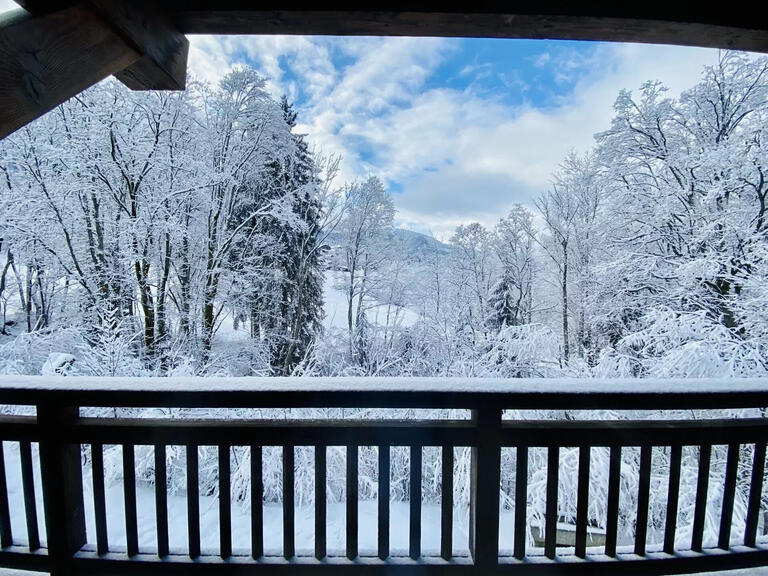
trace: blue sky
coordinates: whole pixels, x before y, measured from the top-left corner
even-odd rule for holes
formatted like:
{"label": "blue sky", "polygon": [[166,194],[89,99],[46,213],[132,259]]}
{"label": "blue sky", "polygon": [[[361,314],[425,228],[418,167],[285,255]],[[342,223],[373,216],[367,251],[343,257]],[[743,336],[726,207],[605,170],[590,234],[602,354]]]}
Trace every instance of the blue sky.
{"label": "blue sky", "polygon": [[[191,36],[190,71],[198,78],[214,82],[235,65],[250,64],[267,77],[270,91],[277,97],[286,93],[299,109],[299,131],[307,134],[319,153],[341,155],[341,169],[336,184],[376,174],[385,181],[395,200],[400,225],[447,239],[456,225],[476,220],[490,226],[516,202],[529,203],[547,186],[561,159],[572,149],[584,151],[594,143],[594,134],[607,128],[619,89],[636,90],[646,80],[662,80],[674,95],[696,83],[703,67],[716,61],[716,50],[664,46],[527,40],[278,36]],[[12,4],[11,0],[0,0],[0,11]]]}
{"label": "blue sky", "polygon": [[343,157],[338,183],[374,175],[383,178],[395,200],[399,225],[448,239],[456,225],[477,220],[491,227],[515,202],[530,203],[548,184],[563,157],[572,149],[585,151],[594,143],[594,134],[608,128],[614,100],[621,89],[636,90],[646,80],[662,80],[674,95],[696,83],[704,66],[715,62],[718,51],[677,47],[581,42],[477,39],[309,37],[301,36],[235,37],[193,37],[189,66],[196,76],[213,81],[235,64],[251,64],[269,78],[269,89],[277,96],[286,93],[299,109],[299,128],[321,152]]}

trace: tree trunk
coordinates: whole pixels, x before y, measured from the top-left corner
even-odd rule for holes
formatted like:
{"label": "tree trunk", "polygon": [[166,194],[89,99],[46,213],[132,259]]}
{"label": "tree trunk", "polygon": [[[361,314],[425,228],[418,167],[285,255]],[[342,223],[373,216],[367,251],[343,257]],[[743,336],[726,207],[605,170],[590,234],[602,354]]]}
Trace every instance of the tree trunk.
{"label": "tree trunk", "polygon": [[189,241],[186,233],[182,240],[178,278],[179,284],[179,330],[182,341],[190,335],[190,318],[191,306],[190,302],[191,296],[191,271],[189,259]]}
{"label": "tree trunk", "polygon": [[[5,291],[7,273],[10,267],[13,258],[12,254],[9,249],[7,253],[6,261],[1,274],[0,275],[0,299],[2,296]],[[6,317],[7,307],[3,306],[2,322],[2,326],[0,326],[0,334],[7,334],[6,329]]]}
{"label": "tree trunk", "polygon": [[[27,311],[27,301],[23,284],[15,263],[15,259],[11,259],[11,268],[13,272],[16,281],[21,305],[23,310]],[[31,333],[31,327],[29,324],[28,312],[27,314],[27,325],[28,323],[27,331]]]}
{"label": "tree trunk", "polygon": [[567,242],[562,242],[563,252],[563,256],[562,277],[561,281],[562,287],[562,317],[563,339],[563,354],[565,362],[567,363],[569,359],[569,337],[568,314],[568,290],[567,286],[568,264],[568,253]]}
{"label": "tree trunk", "polygon": [[283,369],[283,376],[289,376],[293,368],[293,357],[298,344],[303,326],[303,298],[305,281],[303,276],[297,284],[296,305],[294,313],[294,321],[291,336],[291,340],[286,353]]}
{"label": "tree trunk", "polygon": [[219,275],[215,254],[215,250],[217,235],[214,227],[214,234],[209,237],[208,248],[208,252],[206,260],[205,286],[203,296],[203,312],[201,340],[203,352],[202,358],[203,364],[207,363],[211,349],[215,320],[215,301],[217,294]]}
{"label": "tree trunk", "polygon": [[166,231],[165,236],[161,275],[157,291],[157,301],[155,309],[156,320],[155,325],[155,341],[158,351],[161,371],[166,371],[168,362],[167,353],[167,340],[168,336],[166,310],[166,303],[168,280],[170,274],[171,264],[171,253],[170,234]]}
{"label": "tree trunk", "polygon": [[138,260],[134,262],[134,270],[137,282],[139,293],[139,303],[141,310],[144,323],[144,344],[147,357],[151,359],[155,357],[155,317],[154,304],[148,281],[149,265],[146,261],[140,261]]}

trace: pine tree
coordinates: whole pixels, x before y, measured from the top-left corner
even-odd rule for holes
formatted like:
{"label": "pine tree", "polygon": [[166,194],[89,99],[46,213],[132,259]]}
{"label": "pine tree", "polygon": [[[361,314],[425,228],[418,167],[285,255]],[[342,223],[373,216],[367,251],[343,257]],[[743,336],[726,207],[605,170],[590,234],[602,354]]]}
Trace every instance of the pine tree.
{"label": "pine tree", "polygon": [[492,290],[489,301],[490,317],[488,320],[492,328],[499,330],[505,327],[519,325],[525,322],[522,316],[520,291],[516,288],[514,283],[508,275],[504,274],[496,283]]}
{"label": "pine tree", "polygon": [[[290,154],[271,163],[267,168],[267,177],[262,185],[249,191],[253,201],[243,206],[243,211],[254,210],[256,203],[272,202],[281,198],[291,198],[292,212],[291,219],[266,217],[257,222],[248,239],[232,253],[232,262],[249,261],[250,265],[242,268],[259,272],[241,275],[236,280],[244,302],[243,306],[250,315],[252,337],[266,340],[271,348],[273,370],[277,373],[290,374],[294,367],[301,362],[315,336],[321,331],[323,276],[321,253],[317,242],[320,229],[321,206],[316,197],[317,181],[314,162],[304,135],[291,133],[292,144]],[[280,101],[284,120],[290,130],[296,126],[297,113],[284,96]]]}
{"label": "pine tree", "polygon": [[[323,301],[323,268],[321,258],[322,254],[318,242],[321,229],[321,206],[315,194],[318,184],[313,159],[304,135],[292,133],[295,149],[289,168],[295,193],[294,210],[303,225],[291,229],[292,235],[288,237],[286,267],[285,302],[288,314],[290,331],[285,347],[277,358],[282,367],[283,374],[287,375],[303,359],[315,337],[322,331]],[[297,114],[284,96],[281,101],[287,125],[292,129],[296,126]]]}

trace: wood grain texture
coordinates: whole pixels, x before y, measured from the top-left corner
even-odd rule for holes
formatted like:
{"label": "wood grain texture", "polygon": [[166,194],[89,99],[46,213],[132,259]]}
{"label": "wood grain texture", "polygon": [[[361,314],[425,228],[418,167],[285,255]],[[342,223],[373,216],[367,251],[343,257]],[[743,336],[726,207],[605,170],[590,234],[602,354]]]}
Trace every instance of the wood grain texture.
{"label": "wood grain texture", "polygon": [[[115,73],[116,77],[130,88],[137,90],[157,89],[162,90],[166,89],[173,90],[184,89],[189,43],[185,36],[179,31],[171,17],[162,7],[162,2],[154,2],[146,0],[82,0],[90,7],[130,46],[140,54],[141,58],[124,70]],[[49,14],[78,4],[72,0],[24,0],[18,2],[26,10],[35,15]]]}
{"label": "wood grain texture", "polygon": [[181,90],[185,88],[189,41],[174,25],[168,15],[158,8],[157,3],[142,1],[110,0],[89,0],[89,2],[126,42],[143,56],[130,67],[115,74],[116,78],[133,90]]}
{"label": "wood grain texture", "polygon": [[31,16],[18,10],[0,20],[0,114],[0,138],[4,137],[73,96],[106,77],[122,70],[139,59],[140,54],[131,47],[90,9],[84,6],[75,6],[57,12],[40,16]]}
{"label": "wood grain texture", "polygon": [[768,50],[768,32],[754,21],[739,21],[730,27],[714,19],[704,22],[672,20],[673,16],[663,11],[647,15],[630,13],[611,17],[612,12],[558,14],[513,12],[518,6],[493,6],[499,12],[427,12],[406,5],[402,11],[382,7],[378,10],[298,10],[278,9],[272,10],[227,9],[219,5],[196,9],[189,6],[180,9],[175,16],[185,34],[311,34],[397,36],[516,38],[539,39],[588,40],[669,44],[725,48],[764,52]]}

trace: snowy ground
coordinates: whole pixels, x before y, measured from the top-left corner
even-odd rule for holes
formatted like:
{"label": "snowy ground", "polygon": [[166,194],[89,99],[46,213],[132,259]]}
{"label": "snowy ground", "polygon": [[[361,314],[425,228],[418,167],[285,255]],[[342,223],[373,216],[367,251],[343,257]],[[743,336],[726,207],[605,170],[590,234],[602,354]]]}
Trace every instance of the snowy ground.
{"label": "snowy ground", "polygon": [[[26,544],[26,527],[17,443],[5,442],[4,447],[10,512],[14,539],[17,544]],[[156,549],[156,528],[153,487],[138,483],[137,488],[139,550],[150,553]],[[122,482],[118,479],[107,487],[107,523],[110,548],[116,551],[125,549],[124,503]],[[187,549],[187,529],[186,498],[184,493],[168,496],[169,540],[171,552],[183,554]],[[200,496],[201,547],[204,554],[216,554],[218,550],[218,499],[213,496]],[[359,548],[362,555],[375,555],[377,542],[377,501],[359,501]],[[391,502],[390,542],[393,555],[408,555],[409,502]],[[343,555],[345,543],[345,505],[341,503],[328,503],[327,546],[330,555]],[[269,504],[264,507],[264,544],[267,555],[280,555],[282,551],[282,510],[280,505]],[[439,555],[440,535],[440,510],[438,505],[422,505],[422,550],[425,555]],[[299,555],[312,555],[314,543],[314,519],[312,506],[296,506],[295,526],[296,550]],[[248,554],[250,545],[250,516],[247,508],[238,503],[232,503],[232,544],[234,553]],[[467,555],[467,509],[455,509],[454,514],[454,533],[453,546],[455,555]],[[86,470],[84,480],[88,543],[95,546],[95,532],[91,480]],[[513,541],[513,513],[503,512],[500,519],[500,549],[511,550]],[[45,546],[44,516],[38,463],[35,456],[35,476],[38,524],[41,528],[41,544]],[[768,575],[768,567],[715,573],[727,576]],[[16,576],[29,573],[0,568],[0,576]]]}
{"label": "snowy ground", "polygon": [[[326,328],[332,328],[347,329],[347,304],[346,295],[340,290],[333,288],[338,275],[329,270],[326,274],[324,286],[325,316],[323,323]],[[369,321],[375,325],[382,326],[398,326],[405,327],[413,325],[418,319],[418,314],[411,309],[395,306],[388,307],[374,301],[367,303],[367,316]]]}
{"label": "snowy ground", "polygon": [[[338,273],[327,271],[325,278],[323,290],[325,316],[322,323],[326,329],[347,329],[347,304],[346,295],[340,290],[334,287],[341,278]],[[390,328],[394,326],[404,327],[411,326],[420,318],[417,313],[410,309],[398,306],[387,306],[376,301],[366,300],[368,320],[373,324],[382,327],[389,326]],[[247,324],[235,331],[232,314],[227,314],[220,322],[217,328],[216,335],[219,340],[228,342],[233,341],[242,341],[249,339],[249,330]]]}
{"label": "snowy ground", "polygon": [[[26,543],[26,527],[17,443],[5,442],[4,447],[12,526],[15,542]],[[122,480],[117,480],[107,487],[107,524],[110,547],[116,550],[125,549],[124,502]],[[143,552],[156,549],[156,526],[153,488],[139,483],[137,489],[139,547]],[[182,553],[187,550],[187,525],[186,496],[182,493],[168,496],[169,527],[169,544],[172,550]],[[216,554],[218,550],[218,497],[200,496],[201,547],[204,553]],[[375,554],[377,543],[377,501],[360,501],[359,506],[359,547],[361,552]],[[407,554],[409,502],[391,502],[390,542],[393,553]],[[345,546],[345,503],[327,503],[327,544],[329,552],[342,554]],[[282,554],[282,507],[278,504],[267,504],[264,508],[264,544],[266,554]],[[312,506],[297,506],[295,512],[297,553],[311,555],[314,548],[314,514]],[[425,553],[439,554],[440,541],[440,510],[438,505],[425,505],[423,509],[422,528],[422,548]],[[250,511],[240,503],[232,502],[232,549],[247,552],[250,546]],[[454,550],[457,555],[467,555],[467,510],[456,509],[454,519]],[[84,475],[88,542],[95,545],[95,526],[90,474]],[[38,468],[35,472],[37,500],[38,526],[44,527],[41,487]],[[512,516],[502,520],[511,527]],[[41,541],[45,541],[45,529],[41,529]]]}
{"label": "snowy ground", "polygon": [[[11,518],[14,540],[18,543],[27,543],[23,493],[21,485],[18,443],[5,441],[4,449]],[[137,485],[138,531],[140,550],[150,552],[156,549],[156,529],[154,488],[140,482]],[[126,545],[122,479],[109,483],[106,496],[108,536],[111,550],[124,550]],[[185,493],[179,493],[168,496],[169,532],[169,544],[172,552],[184,553],[187,549],[187,514]],[[204,553],[217,554],[219,545],[217,496],[200,495],[201,547]],[[390,505],[390,544],[393,555],[407,555],[409,540],[409,501],[393,501]],[[359,548],[362,555],[375,555],[377,544],[377,501],[363,499],[359,504]],[[344,503],[329,502],[327,506],[327,547],[330,555],[343,555],[345,547],[346,512]],[[298,555],[312,555],[314,547],[314,510],[312,506],[295,506],[295,542]],[[278,504],[264,504],[264,551],[269,555],[280,555],[282,551],[282,507]],[[422,504],[422,550],[425,555],[439,555],[440,539],[440,506],[435,504]],[[250,545],[250,510],[240,503],[232,502],[232,543],[234,552],[248,553]],[[453,543],[454,555],[468,555],[467,508],[456,508],[454,512],[454,526]],[[87,465],[84,474],[84,482],[88,543],[95,545],[95,527],[91,478]],[[514,515],[505,510],[501,515],[500,548],[510,550],[513,545]],[[43,503],[39,469],[35,453],[35,476],[38,524],[41,528],[41,542],[45,543]]]}

